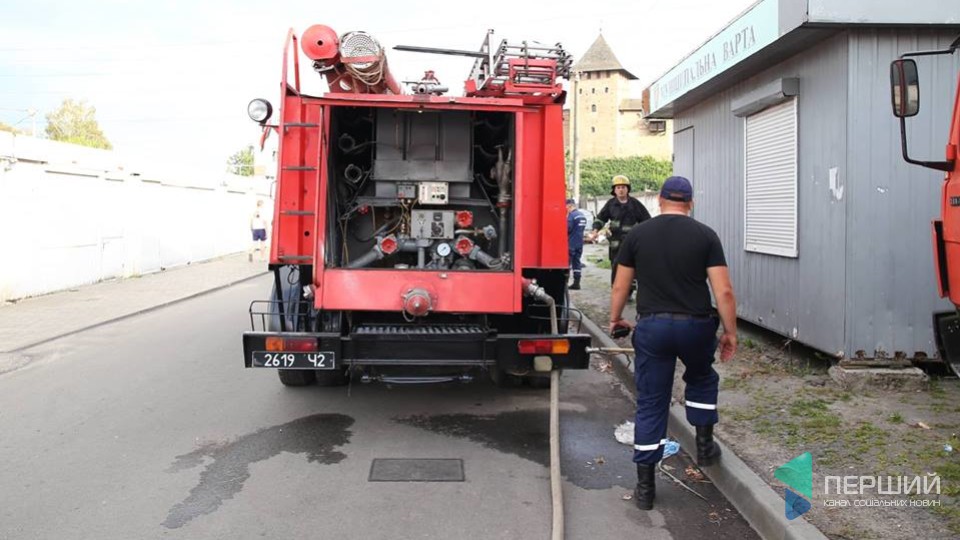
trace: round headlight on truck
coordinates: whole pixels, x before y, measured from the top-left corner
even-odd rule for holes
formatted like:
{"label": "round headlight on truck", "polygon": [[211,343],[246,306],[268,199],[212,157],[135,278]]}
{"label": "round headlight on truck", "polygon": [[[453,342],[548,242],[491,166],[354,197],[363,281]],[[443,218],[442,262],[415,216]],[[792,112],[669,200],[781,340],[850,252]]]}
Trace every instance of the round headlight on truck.
{"label": "round headlight on truck", "polygon": [[248,105],[248,116],[254,121],[262,124],[270,118],[272,114],[272,105],[267,100],[258,98],[252,100]]}

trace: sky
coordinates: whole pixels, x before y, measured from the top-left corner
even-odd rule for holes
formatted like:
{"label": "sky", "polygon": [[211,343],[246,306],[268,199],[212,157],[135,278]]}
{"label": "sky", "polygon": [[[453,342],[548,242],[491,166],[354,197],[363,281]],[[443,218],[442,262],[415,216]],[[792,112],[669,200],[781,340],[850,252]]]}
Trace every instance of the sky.
{"label": "sky", "polygon": [[[177,0],[142,2],[117,0],[0,2],[0,121],[29,132],[35,118],[37,132],[42,134],[46,116],[66,98],[81,99],[96,108],[97,121],[121,158],[129,164],[157,162],[222,173],[228,156],[259,139],[260,130],[246,115],[246,105],[255,96],[278,103],[283,47],[288,28],[299,34],[312,24],[327,24],[340,34],[359,29],[373,34],[387,50],[389,66],[397,81],[418,80],[426,69],[434,69],[439,80],[458,95],[473,63],[471,59],[390,50],[399,44],[478,51],[488,29],[494,29],[498,40],[560,42],[577,60],[601,33],[624,67],[637,76],[631,98],[732,20],[756,0],[556,0],[546,3],[489,0],[482,3],[368,0],[364,2]],[[301,55],[301,79],[304,93],[322,94],[326,86]],[[29,118],[29,108],[39,112]]]}

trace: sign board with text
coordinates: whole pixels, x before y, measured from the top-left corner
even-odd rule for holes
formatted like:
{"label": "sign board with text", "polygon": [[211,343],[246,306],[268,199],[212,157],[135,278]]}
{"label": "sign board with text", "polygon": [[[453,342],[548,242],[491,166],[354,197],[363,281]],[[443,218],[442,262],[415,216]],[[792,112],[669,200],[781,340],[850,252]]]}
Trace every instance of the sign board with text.
{"label": "sign board with text", "polygon": [[779,36],[779,13],[778,0],[762,0],[721,31],[651,85],[649,89],[649,111],[653,113],[749,57],[776,40]]}

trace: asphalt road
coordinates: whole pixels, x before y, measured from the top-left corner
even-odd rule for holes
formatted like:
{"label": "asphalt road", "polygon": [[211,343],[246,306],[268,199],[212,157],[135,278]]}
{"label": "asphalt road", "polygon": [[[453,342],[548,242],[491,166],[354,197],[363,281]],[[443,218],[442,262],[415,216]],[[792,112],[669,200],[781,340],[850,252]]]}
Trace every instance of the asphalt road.
{"label": "asphalt road", "polygon": [[[551,520],[547,430],[549,392],[524,388],[503,390],[488,384],[400,387],[356,384],[349,388],[283,388],[272,371],[243,370],[239,334],[248,327],[247,305],[270,289],[269,275],[158,310],[75,334],[25,351],[32,360],[26,367],[0,376],[0,538],[444,538],[548,538]],[[693,484],[708,503],[660,477],[656,511],[642,512],[622,496],[631,492],[635,477],[630,448],[614,441],[613,426],[633,416],[630,400],[611,375],[592,370],[565,372],[561,388],[562,457],[567,539],[676,538],[753,538],[757,535],[710,484]],[[370,482],[371,464],[377,458],[462,459],[464,480],[443,482]],[[689,458],[680,455],[667,461],[681,477]]]}

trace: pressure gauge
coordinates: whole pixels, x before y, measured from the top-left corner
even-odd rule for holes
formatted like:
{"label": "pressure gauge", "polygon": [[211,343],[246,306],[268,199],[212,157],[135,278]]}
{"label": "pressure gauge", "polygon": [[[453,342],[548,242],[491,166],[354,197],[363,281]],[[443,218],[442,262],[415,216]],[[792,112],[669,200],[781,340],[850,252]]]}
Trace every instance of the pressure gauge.
{"label": "pressure gauge", "polygon": [[447,243],[439,243],[436,248],[436,253],[441,257],[446,257],[450,255],[451,251],[451,246]]}

